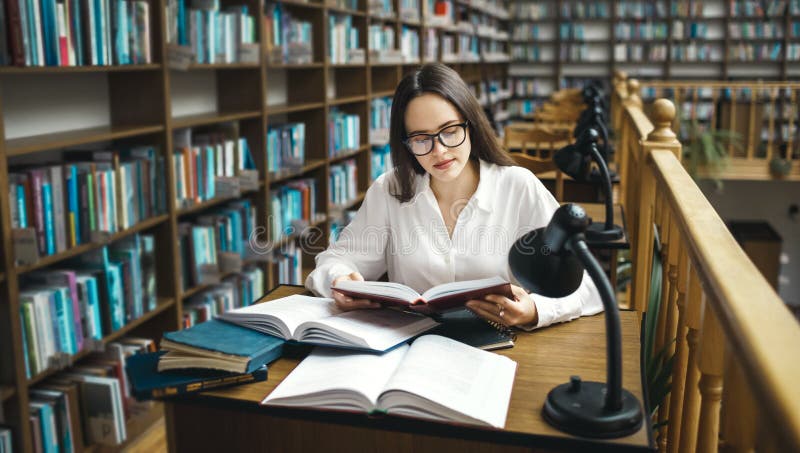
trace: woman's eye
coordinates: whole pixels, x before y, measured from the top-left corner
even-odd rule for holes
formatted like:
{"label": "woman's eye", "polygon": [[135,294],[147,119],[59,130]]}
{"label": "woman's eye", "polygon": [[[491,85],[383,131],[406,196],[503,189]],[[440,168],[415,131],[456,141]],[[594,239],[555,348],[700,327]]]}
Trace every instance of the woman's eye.
{"label": "woman's eye", "polygon": [[426,143],[429,139],[428,137],[424,136],[416,136],[411,138],[411,142],[414,143],[418,144],[422,144]]}

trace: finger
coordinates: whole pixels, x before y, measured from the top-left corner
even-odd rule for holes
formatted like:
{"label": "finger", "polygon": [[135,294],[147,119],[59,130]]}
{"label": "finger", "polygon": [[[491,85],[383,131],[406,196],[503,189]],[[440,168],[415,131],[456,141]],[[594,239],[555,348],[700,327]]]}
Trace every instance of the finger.
{"label": "finger", "polygon": [[358,272],[354,272],[349,275],[349,276],[351,280],[360,281],[364,281],[364,279],[362,275]]}
{"label": "finger", "polygon": [[347,303],[349,307],[356,309],[375,308],[379,308],[380,304],[367,299],[356,299],[348,298],[349,300]]}
{"label": "finger", "polygon": [[499,313],[500,308],[497,303],[482,301],[484,300],[471,300],[466,304],[469,309],[479,309],[484,312],[491,313],[495,315]]}
{"label": "finger", "polygon": [[475,314],[483,318],[496,323],[503,325],[507,325],[507,320],[501,318],[495,313],[493,313],[482,308],[477,306],[471,310],[475,313]]}
{"label": "finger", "polygon": [[509,302],[508,298],[501,295],[491,294],[485,296],[484,299],[485,300],[494,304],[499,304],[503,306],[505,306],[507,302]]}

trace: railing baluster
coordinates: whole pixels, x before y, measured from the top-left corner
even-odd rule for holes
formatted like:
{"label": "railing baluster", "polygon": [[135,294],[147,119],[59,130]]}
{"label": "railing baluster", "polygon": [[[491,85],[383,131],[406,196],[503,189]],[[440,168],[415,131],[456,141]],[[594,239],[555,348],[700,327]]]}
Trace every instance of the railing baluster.
{"label": "railing baluster", "polygon": [[720,450],[745,453],[754,451],[758,417],[756,416],[757,408],[749,387],[746,381],[738,358],[729,351],[725,359],[725,382],[723,390],[723,402],[720,417]]}
{"label": "railing baluster", "polygon": [[[752,159],[754,156],[754,149],[756,130],[756,99],[758,95],[758,91],[754,86],[750,92],[750,100],[748,116],[748,131],[747,154],[747,159]],[[760,133],[759,138],[760,140]]]}
{"label": "railing baluster", "polygon": [[[680,246],[678,257],[678,271],[676,285],[677,293],[676,306],[677,312],[675,354],[673,366],[670,394],[670,415],[668,429],[667,451],[671,453],[678,453],[679,439],[681,429],[683,410],[683,404],[688,354],[686,343],[686,305],[688,278],[690,271],[690,265],[685,247]],[[683,237],[678,244],[684,244]]]}
{"label": "railing baluster", "polygon": [[[731,94],[730,98],[729,119],[729,131],[735,131],[736,121],[735,117],[737,108],[737,90],[734,86],[729,89]],[[728,155],[733,158],[734,145],[732,141],[729,141],[728,148]]]}
{"label": "railing baluster", "polygon": [[790,113],[787,128],[787,137],[788,135],[786,150],[784,158],[791,162],[793,155],[793,149],[795,130],[794,132],[795,120],[797,116],[797,110],[796,99],[797,89],[789,88],[790,92],[789,113]]}
{"label": "railing baluster", "polygon": [[700,288],[699,276],[696,271],[689,274],[688,295],[686,302],[686,324],[687,330],[686,339],[688,350],[686,376],[684,390],[684,396],[679,447],[678,452],[689,452],[695,449],[698,430],[698,422],[700,411],[700,397],[698,386],[700,374],[697,364],[698,341],[701,318],[702,292]]}
{"label": "railing baluster", "polygon": [[770,88],[769,92],[770,94],[769,111],[768,134],[766,152],[766,159],[769,160],[772,158],[775,132],[775,119],[777,108],[777,103],[776,101],[778,88]]}
{"label": "railing baluster", "polygon": [[699,384],[699,388],[701,395],[701,403],[697,443],[697,452],[702,453],[716,452],[718,448],[720,405],[722,394],[725,345],[724,335],[706,295],[706,301],[703,305],[702,320],[699,343],[698,366],[701,374]]}

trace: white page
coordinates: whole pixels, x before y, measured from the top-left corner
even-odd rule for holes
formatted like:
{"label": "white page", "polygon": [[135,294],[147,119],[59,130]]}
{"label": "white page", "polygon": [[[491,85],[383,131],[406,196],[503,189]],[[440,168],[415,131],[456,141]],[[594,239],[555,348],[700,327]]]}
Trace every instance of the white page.
{"label": "white page", "polygon": [[334,332],[343,337],[350,339],[352,343],[380,351],[385,350],[397,344],[434,327],[439,324],[431,318],[415,314],[386,309],[366,309],[346,312],[339,315],[312,322],[305,323],[299,327],[296,336],[311,341],[303,332],[315,327]]}
{"label": "white page", "polygon": [[426,335],[415,340],[405,358],[402,365],[386,385],[386,391],[398,390],[414,394],[459,413],[499,428],[504,427],[517,363],[506,357],[477,349],[447,338],[435,335]]}
{"label": "white page", "polygon": [[[318,347],[295,368],[261,404],[266,405],[291,406],[310,406],[322,408],[345,409],[371,411],[384,386],[399,365],[409,348],[406,344],[383,354],[357,353]],[[362,404],[344,404],[341,398],[324,397],[336,390],[343,390],[361,395]]]}
{"label": "white page", "polygon": [[486,287],[489,287],[505,283],[507,282],[499,276],[489,278],[456,282],[455,282],[438,285],[426,291],[422,296],[425,301],[426,301],[449,294],[469,291]]}
{"label": "white page", "polygon": [[391,282],[363,281],[358,281],[346,280],[338,283],[334,288],[338,288],[370,294],[381,295],[395,298],[412,302],[421,296],[415,291],[411,288],[403,284]]}
{"label": "white page", "polygon": [[336,307],[333,299],[296,295],[282,298],[229,311],[219,316],[219,318],[258,330],[259,318],[268,319],[280,319],[288,330],[290,340],[297,327],[305,321],[316,320],[343,312]]}

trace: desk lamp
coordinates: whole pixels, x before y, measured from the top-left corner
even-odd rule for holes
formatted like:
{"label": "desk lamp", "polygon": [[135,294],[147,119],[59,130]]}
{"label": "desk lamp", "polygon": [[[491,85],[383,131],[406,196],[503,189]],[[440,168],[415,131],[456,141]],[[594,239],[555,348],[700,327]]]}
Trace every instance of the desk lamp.
{"label": "desk lamp", "polygon": [[576,180],[585,182],[590,180],[591,160],[595,161],[599,169],[600,181],[604,191],[606,218],[604,223],[593,223],[586,229],[586,238],[591,242],[610,242],[624,237],[622,228],[614,224],[613,213],[613,199],[611,185],[611,179],[608,168],[597,147],[598,133],[592,128],[586,128],[575,143],[566,146],[555,153],[553,159],[560,170]]}
{"label": "desk lamp", "polygon": [[597,287],[601,297],[605,312],[607,363],[607,379],[605,383],[580,380],[580,376],[572,376],[569,383],[558,385],[550,391],[543,408],[543,417],[556,428],[575,435],[596,438],[614,438],[629,435],[639,430],[643,422],[642,409],[636,397],[622,387],[621,340],[619,312],[611,285],[598,262],[589,250],[584,235],[591,222],[580,205],[566,204],[557,209],[547,227],[531,231],[516,241],[509,252],[509,265],[514,275],[527,290],[548,297],[563,297],[575,291],[580,285],[585,268]]}

